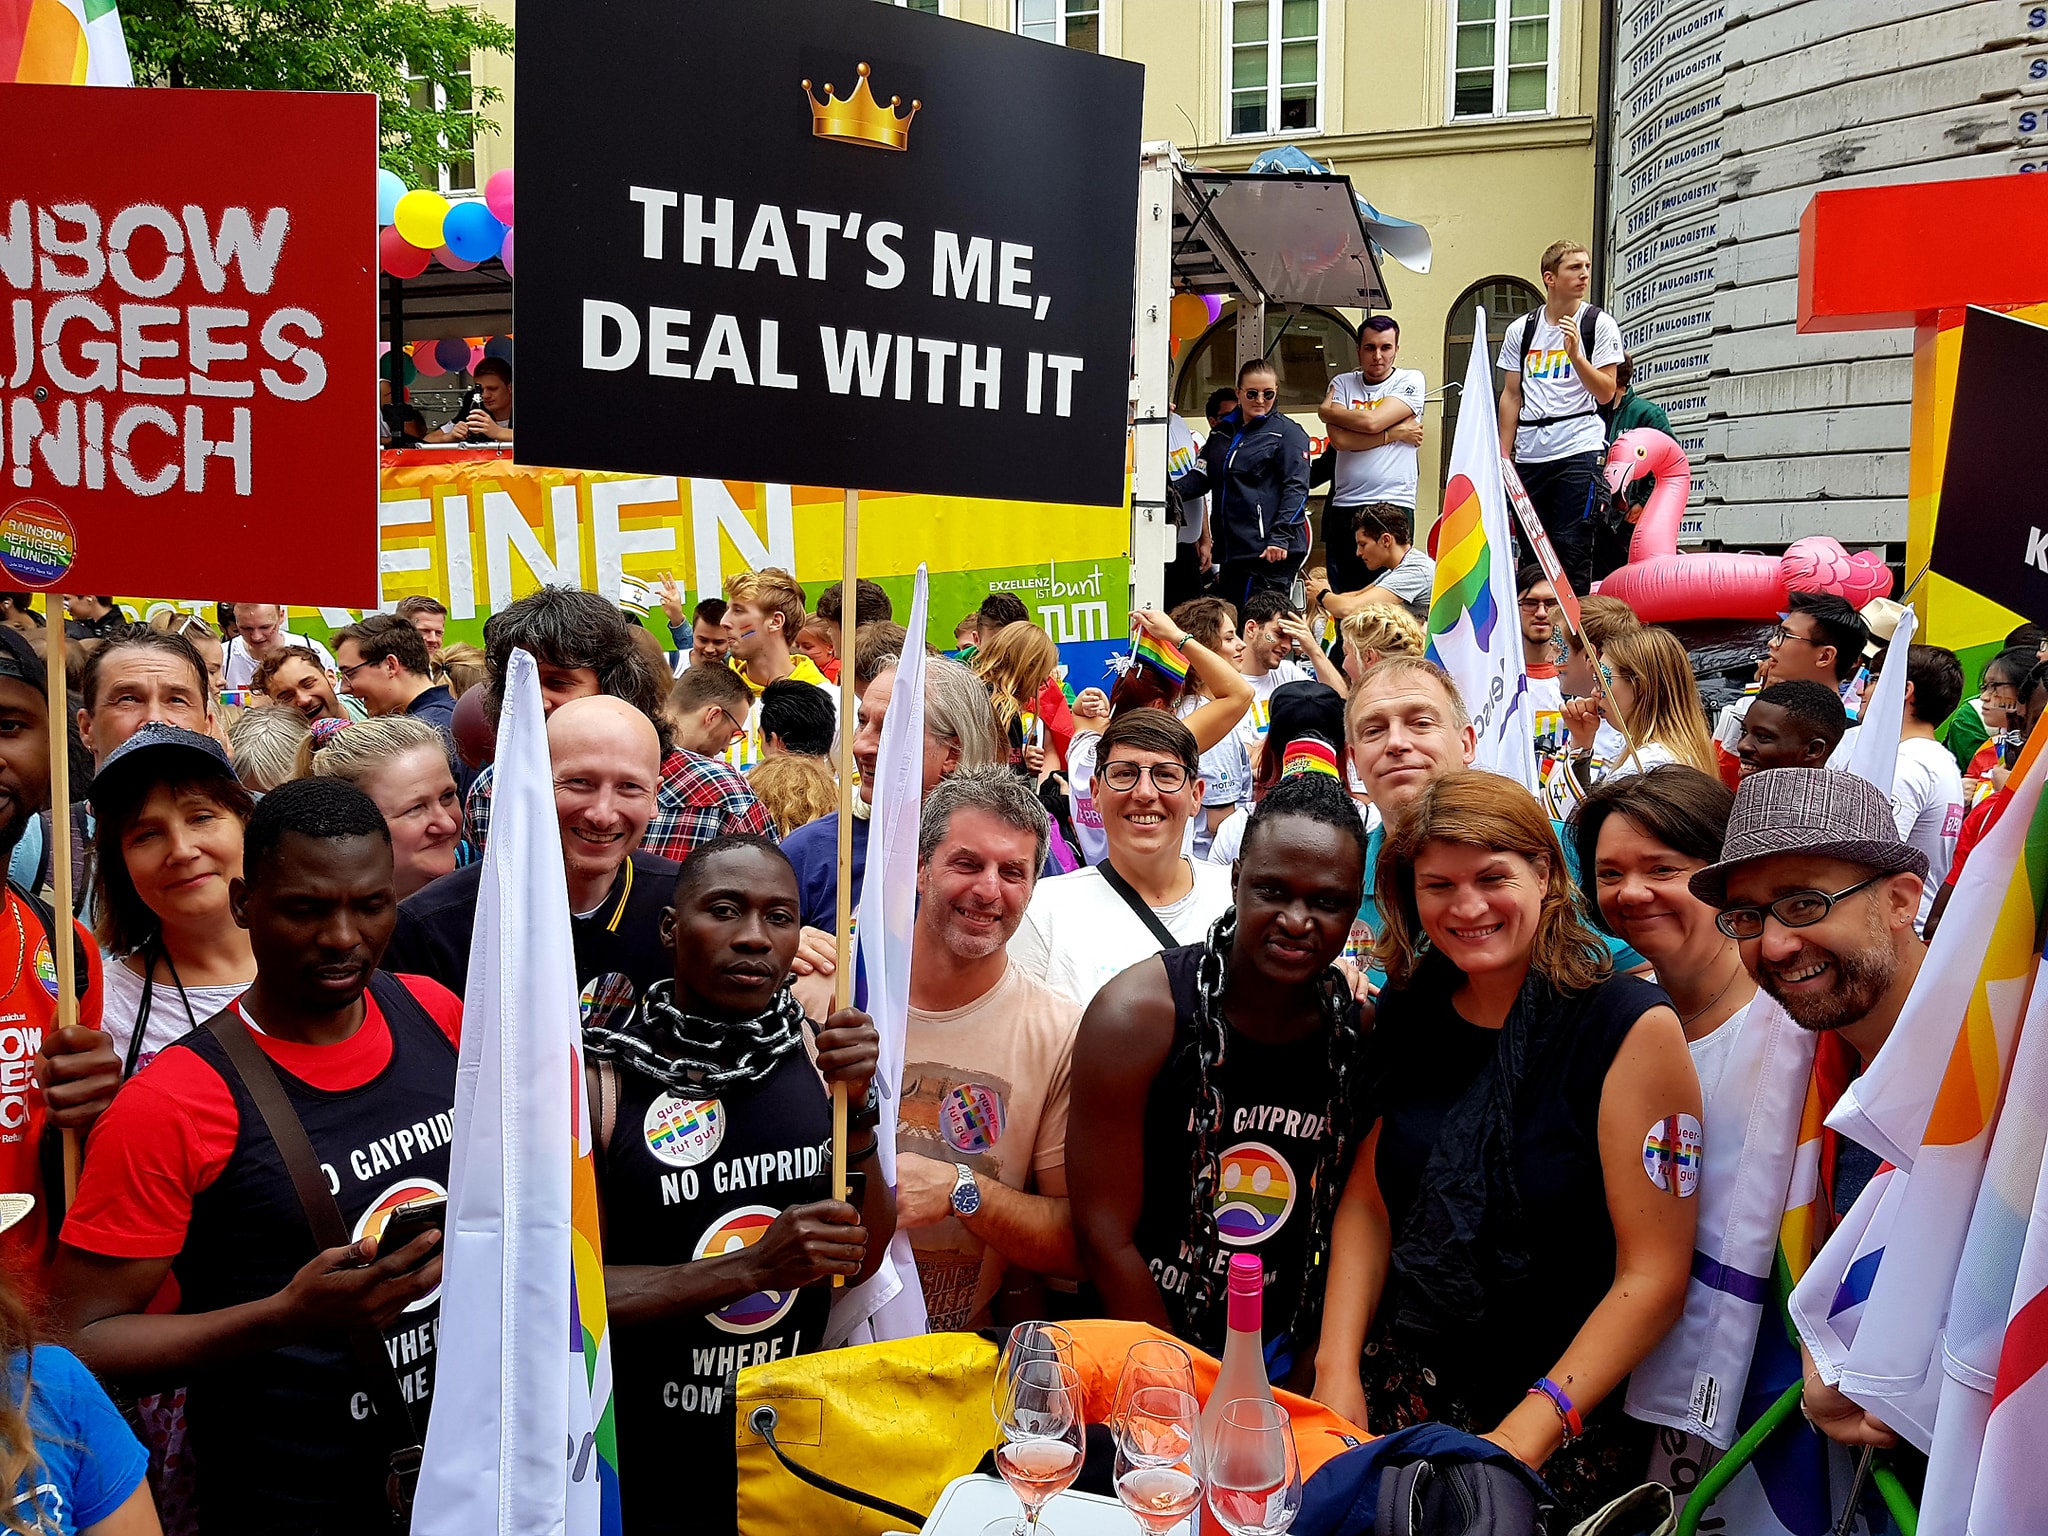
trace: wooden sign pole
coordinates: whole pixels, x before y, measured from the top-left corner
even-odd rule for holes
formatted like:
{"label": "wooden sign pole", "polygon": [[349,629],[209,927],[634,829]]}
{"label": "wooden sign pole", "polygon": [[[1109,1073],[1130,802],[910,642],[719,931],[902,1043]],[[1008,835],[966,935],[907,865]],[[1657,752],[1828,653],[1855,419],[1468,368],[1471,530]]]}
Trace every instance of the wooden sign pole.
{"label": "wooden sign pole", "polygon": [[[65,599],[53,594],[46,598],[46,687],[48,703],[51,808],[51,848],[55,921],[51,938],[57,978],[57,1023],[60,1031],[77,1023],[76,949],[73,931],[72,846],[69,758],[69,698],[65,656]],[[67,1209],[75,1197],[79,1175],[80,1147],[77,1132],[67,1129],[63,1134],[63,1174]]]}
{"label": "wooden sign pole", "polygon": [[[844,494],[843,554],[840,627],[839,810],[837,858],[835,1009],[846,1009],[852,1002],[852,962],[850,936],[852,913],[852,836],[855,797],[853,655],[847,640],[856,632],[857,490],[847,489]],[[847,1195],[848,1096],[845,1083],[831,1085],[833,1187],[834,1198],[843,1201]],[[843,1277],[834,1276],[834,1286],[843,1284]]]}

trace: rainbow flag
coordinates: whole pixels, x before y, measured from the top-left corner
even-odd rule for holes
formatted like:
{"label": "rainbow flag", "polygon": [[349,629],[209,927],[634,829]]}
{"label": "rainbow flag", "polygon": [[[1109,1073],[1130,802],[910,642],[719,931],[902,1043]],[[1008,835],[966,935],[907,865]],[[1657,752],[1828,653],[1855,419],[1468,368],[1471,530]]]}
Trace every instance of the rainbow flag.
{"label": "rainbow flag", "polygon": [[1139,663],[1150,667],[1175,685],[1183,684],[1189,673],[1190,665],[1185,655],[1170,641],[1158,639],[1147,633],[1141,633],[1134,647],[1134,656]]}
{"label": "rainbow flag", "polygon": [[0,82],[55,84],[131,85],[132,71],[116,0],[0,0]]}
{"label": "rainbow flag", "polygon": [[621,1529],[619,1474],[591,1116],[584,1085],[580,1011],[564,874],[537,672],[530,654],[517,650],[510,659],[500,731],[492,832],[483,867],[456,1079],[445,1265],[434,1395],[412,1524],[415,1536],[617,1536]]}
{"label": "rainbow flag", "polygon": [[1541,790],[1533,747],[1535,729],[1516,605],[1513,562],[1490,365],[1485,348],[1473,348],[1452,447],[1442,515],[1432,533],[1437,565],[1427,625],[1430,655],[1455,678],[1478,736],[1474,764],[1517,780],[1535,793]]}

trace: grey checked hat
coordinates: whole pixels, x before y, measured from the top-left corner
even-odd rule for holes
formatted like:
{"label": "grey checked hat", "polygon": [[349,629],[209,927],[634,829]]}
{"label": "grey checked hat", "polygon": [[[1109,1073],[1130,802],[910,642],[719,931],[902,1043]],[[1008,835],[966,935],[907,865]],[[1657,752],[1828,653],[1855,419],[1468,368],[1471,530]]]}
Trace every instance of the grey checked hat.
{"label": "grey checked hat", "polygon": [[1888,798],[1861,776],[1818,768],[1785,768],[1757,772],[1744,779],[1736,795],[1725,834],[1721,860],[1695,873],[1688,883],[1693,895],[1713,908],[1725,907],[1727,879],[1734,870],[1764,857],[1793,853],[1838,859],[1885,873],[1912,873],[1924,879],[1929,865],[1926,854],[1899,840]]}

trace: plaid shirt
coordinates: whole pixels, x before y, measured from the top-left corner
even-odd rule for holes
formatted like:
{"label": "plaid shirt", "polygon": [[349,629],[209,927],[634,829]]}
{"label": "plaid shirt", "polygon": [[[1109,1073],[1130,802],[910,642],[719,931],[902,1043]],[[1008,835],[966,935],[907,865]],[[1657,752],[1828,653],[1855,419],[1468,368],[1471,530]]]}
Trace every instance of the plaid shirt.
{"label": "plaid shirt", "polygon": [[[720,762],[677,747],[664,761],[656,793],[656,809],[639,850],[680,862],[693,848],[723,835],[745,833],[774,837],[774,829],[742,773]],[[480,855],[487,842],[495,764],[483,768],[465,802],[471,840]]]}

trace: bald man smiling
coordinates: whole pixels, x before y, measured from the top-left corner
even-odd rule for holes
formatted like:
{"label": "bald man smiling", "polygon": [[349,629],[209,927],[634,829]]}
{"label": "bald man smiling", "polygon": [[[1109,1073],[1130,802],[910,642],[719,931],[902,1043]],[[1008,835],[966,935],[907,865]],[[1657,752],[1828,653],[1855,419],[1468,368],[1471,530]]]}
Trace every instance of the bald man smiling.
{"label": "bald man smiling", "polygon": [[[564,701],[546,719],[578,982],[593,1009],[617,1009],[619,1021],[636,1004],[641,988],[672,973],[672,957],[659,938],[660,916],[671,903],[679,865],[639,850],[655,808],[662,758],[657,732],[644,713],[624,700],[600,695]],[[465,989],[482,866],[475,864],[446,875],[403,902],[385,963],[435,978],[459,994]]]}

